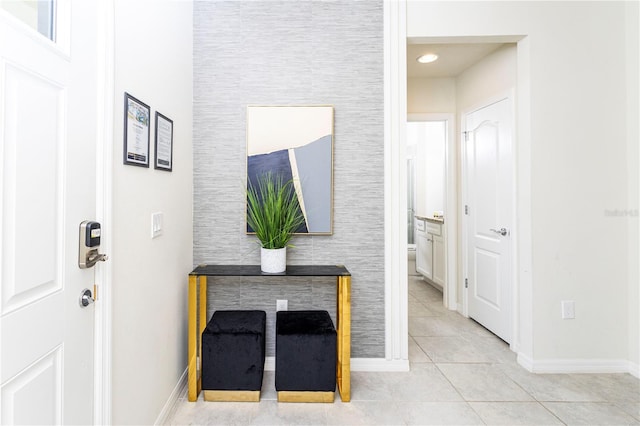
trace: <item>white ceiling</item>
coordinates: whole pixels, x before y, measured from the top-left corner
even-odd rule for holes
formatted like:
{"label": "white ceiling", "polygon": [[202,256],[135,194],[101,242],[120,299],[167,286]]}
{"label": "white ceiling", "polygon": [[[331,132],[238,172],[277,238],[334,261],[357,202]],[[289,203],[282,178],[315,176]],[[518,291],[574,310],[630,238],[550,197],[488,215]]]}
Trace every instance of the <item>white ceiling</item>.
{"label": "white ceiling", "polygon": [[[502,43],[475,43],[471,44],[407,44],[407,77],[412,78],[419,77],[426,78],[455,77],[468,68],[503,45]],[[434,53],[438,55],[438,60],[428,64],[421,64],[416,61],[417,58],[428,53]]]}

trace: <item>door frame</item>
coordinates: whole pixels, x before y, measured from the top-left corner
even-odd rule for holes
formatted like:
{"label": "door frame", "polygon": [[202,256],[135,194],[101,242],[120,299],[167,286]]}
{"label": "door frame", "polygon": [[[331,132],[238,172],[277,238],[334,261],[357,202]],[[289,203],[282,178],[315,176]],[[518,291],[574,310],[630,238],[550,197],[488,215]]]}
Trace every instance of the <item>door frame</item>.
{"label": "door frame", "polygon": [[[408,369],[408,308],[406,247],[407,243],[404,212],[406,204],[406,133],[402,123],[406,121],[407,89],[406,61],[407,25],[407,0],[384,0],[383,8],[384,46],[384,145],[385,231],[385,358],[389,369]],[[531,372],[533,367],[533,286],[531,187],[531,53],[530,38],[526,35],[467,34],[445,33],[428,38],[420,37],[420,41],[447,42],[509,42],[517,44],[517,104],[513,106],[516,113],[514,125],[517,130],[517,144],[514,149],[517,160],[514,164],[517,190],[516,211],[519,218],[519,242],[513,250],[517,267],[515,271],[514,296],[518,309],[513,318],[514,329],[518,330],[517,339],[513,339],[511,348],[518,353],[517,362]]]}
{"label": "door frame", "polygon": [[409,371],[408,350],[408,283],[406,215],[407,196],[406,143],[407,94],[406,81],[406,0],[385,0],[383,5],[384,37],[384,192],[385,204],[384,209],[385,225],[384,229],[385,275],[385,350],[386,370]]}
{"label": "door frame", "polygon": [[[102,224],[102,252],[108,254],[113,252],[112,190],[113,174],[114,115],[115,97],[114,88],[115,72],[114,49],[115,32],[114,13],[114,0],[99,0],[98,4],[97,61],[97,104],[98,114],[96,130],[96,220]],[[100,263],[96,270],[95,276],[97,291],[96,295],[98,303],[94,304],[95,311],[94,350],[94,424],[111,424],[112,412],[112,347],[111,343],[112,329],[112,260]]]}
{"label": "door frame", "polygon": [[457,152],[456,147],[457,139],[455,131],[456,125],[454,113],[407,113],[407,122],[422,122],[447,121],[445,152],[445,186],[444,191],[445,197],[444,214],[445,220],[444,225],[446,238],[445,239],[446,284],[443,289],[443,305],[450,310],[458,310],[457,302],[458,286],[457,268],[458,233],[457,218],[458,214],[457,199]]}
{"label": "door frame", "polygon": [[[468,194],[467,176],[468,172],[467,159],[467,146],[464,142],[463,135],[466,128],[466,119],[467,115],[508,98],[511,102],[510,118],[511,122],[511,180],[510,184],[511,202],[510,208],[511,224],[510,235],[511,241],[510,246],[510,298],[511,308],[510,315],[511,341],[510,345],[513,350],[519,336],[519,330],[514,319],[518,317],[519,304],[517,294],[517,258],[515,252],[518,245],[518,237],[519,222],[516,213],[517,188],[516,183],[516,152],[517,138],[515,109],[516,101],[515,89],[513,88],[505,92],[488,98],[462,110],[460,116],[461,124],[459,138],[459,145],[461,149],[460,179],[461,199],[461,206],[467,205]],[[461,261],[462,277],[468,277],[468,252],[469,222],[468,217],[461,208],[460,236],[461,240]],[[461,314],[468,318],[469,289],[462,284],[462,307]]]}

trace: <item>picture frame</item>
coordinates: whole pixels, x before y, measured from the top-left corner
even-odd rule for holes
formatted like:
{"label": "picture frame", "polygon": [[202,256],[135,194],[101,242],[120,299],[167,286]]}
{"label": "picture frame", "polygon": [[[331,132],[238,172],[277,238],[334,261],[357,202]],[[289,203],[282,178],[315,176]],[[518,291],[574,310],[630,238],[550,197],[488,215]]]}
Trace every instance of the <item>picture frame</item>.
{"label": "picture frame", "polygon": [[173,135],[173,121],[161,113],[157,111],[155,113],[155,156],[154,169],[161,170],[172,172]]}
{"label": "picture frame", "polygon": [[150,107],[146,104],[125,91],[124,96],[124,132],[123,155],[123,164],[149,168],[150,127]]}
{"label": "picture frame", "polygon": [[[332,105],[274,106],[248,105],[246,115],[247,137],[247,184],[256,185],[260,176],[266,173],[281,175],[284,179],[293,181],[301,210],[305,219],[305,224],[294,234],[307,235],[333,235],[333,154],[334,132],[334,109]],[[253,232],[247,224],[247,233]]]}

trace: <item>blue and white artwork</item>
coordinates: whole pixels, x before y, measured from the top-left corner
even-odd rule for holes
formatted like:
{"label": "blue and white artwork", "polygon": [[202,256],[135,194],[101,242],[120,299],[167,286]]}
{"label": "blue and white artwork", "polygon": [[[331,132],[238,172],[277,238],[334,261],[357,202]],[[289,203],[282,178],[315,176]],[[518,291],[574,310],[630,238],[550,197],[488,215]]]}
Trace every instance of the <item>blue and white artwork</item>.
{"label": "blue and white artwork", "polygon": [[304,234],[332,234],[333,142],[333,106],[248,106],[247,111],[247,180],[255,185],[259,176],[267,172],[282,175],[286,180],[293,179],[298,199],[306,223],[297,232]]}

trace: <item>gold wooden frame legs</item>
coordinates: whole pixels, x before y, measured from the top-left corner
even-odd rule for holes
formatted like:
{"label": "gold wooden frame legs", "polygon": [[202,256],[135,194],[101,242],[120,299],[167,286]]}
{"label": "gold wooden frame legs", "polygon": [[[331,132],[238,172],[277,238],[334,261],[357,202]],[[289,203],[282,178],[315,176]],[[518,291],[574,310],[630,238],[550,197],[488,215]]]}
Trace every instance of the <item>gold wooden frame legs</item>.
{"label": "gold wooden frame legs", "polygon": [[337,302],[338,306],[337,319],[337,369],[336,376],[338,388],[342,402],[349,402],[351,397],[350,392],[350,376],[351,338],[351,276],[339,276],[337,284]]}
{"label": "gold wooden frame legs", "polygon": [[189,316],[188,321],[188,401],[195,402],[202,388],[201,383],[201,358],[202,354],[200,337],[206,326],[206,322],[207,276],[195,276],[189,275],[188,305],[188,312]]}
{"label": "gold wooden frame legs", "polygon": [[[188,300],[188,400],[192,402],[196,401],[202,389],[201,374],[201,361],[202,351],[200,337],[206,326],[207,320],[207,275],[189,275]],[[351,400],[350,372],[351,342],[351,277],[339,275],[337,279],[337,316],[336,320],[337,342],[337,353],[336,376],[337,386],[343,403]],[[304,392],[306,398],[310,393],[323,394],[327,392]],[[329,399],[328,395],[319,398]]]}

